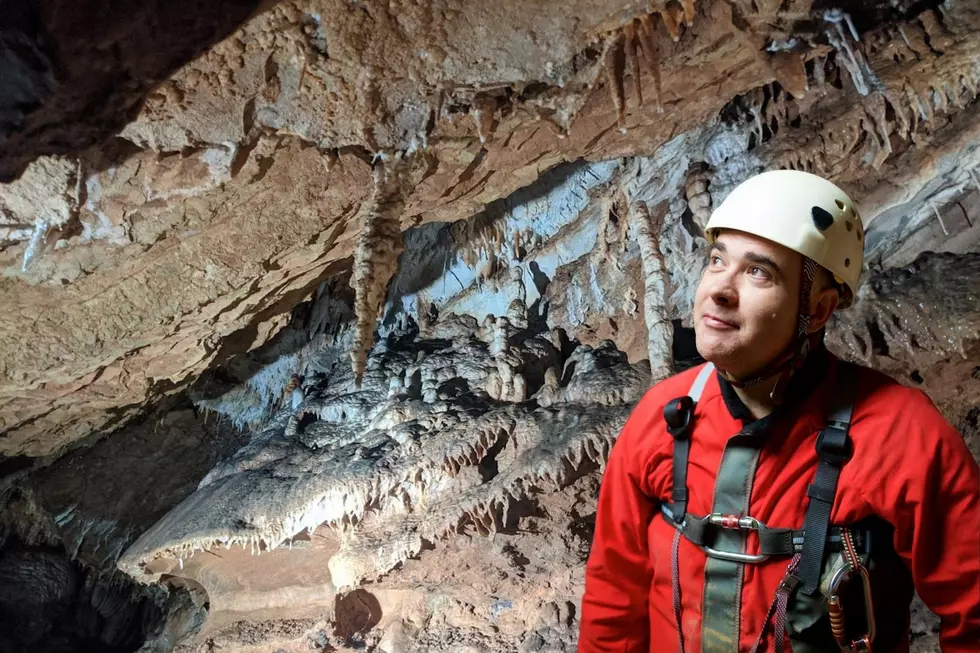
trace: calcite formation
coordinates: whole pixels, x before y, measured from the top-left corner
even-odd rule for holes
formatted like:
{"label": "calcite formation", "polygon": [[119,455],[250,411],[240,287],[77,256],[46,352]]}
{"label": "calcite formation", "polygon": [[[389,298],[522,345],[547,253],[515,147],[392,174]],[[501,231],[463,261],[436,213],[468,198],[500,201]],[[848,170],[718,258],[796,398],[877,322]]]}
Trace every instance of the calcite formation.
{"label": "calcite formation", "polygon": [[[646,364],[631,365],[610,344],[596,350],[580,345],[563,365],[558,333],[545,331],[536,335],[502,320],[490,329],[478,329],[474,322],[461,321],[452,340],[413,340],[410,334],[393,333],[369,358],[361,390],[350,369],[338,368],[321,380],[304,386],[305,401],[296,409],[286,406],[250,444],[206,475],[197,492],[146,533],[122,556],[119,566],[141,580],[156,580],[165,566],[183,568],[184,560],[211,550],[240,546],[254,553],[291,545],[295,539],[324,525],[336,531],[341,550],[330,559],[331,579],[336,588],[348,588],[386,573],[420,551],[424,544],[461,532],[489,533],[509,524],[508,509],[535,491],[564,487],[587,467],[602,464],[630,408],[650,382]],[[534,409],[525,401],[539,394],[541,407]]]}
{"label": "calcite formation", "polygon": [[[388,8],[365,2],[353,9],[332,0],[304,0],[271,6],[150,92],[137,117],[112,141],[93,149],[61,154],[79,181],[66,202],[78,204],[64,232],[30,216],[4,218],[16,228],[3,243],[6,305],[0,415],[8,455],[54,453],[95,429],[116,427],[144,410],[153,397],[180,389],[206,369],[271,339],[296,303],[327,271],[349,266],[371,195],[370,160],[384,152],[415,152],[421,163],[407,193],[400,228],[423,221],[455,221],[489,207],[565,162],[653,155],[682,135],[725,124],[707,150],[667,165],[710,164],[701,181],[715,205],[741,177],[768,166],[794,166],[821,172],[846,186],[878,192],[877,206],[894,205],[911,185],[874,185],[905,168],[920,174],[925,150],[913,140],[929,134],[930,143],[947,143],[973,129],[976,70],[976,15],[962,2],[930,8],[881,6],[857,18],[797,3],[791,8],[736,2],[624,4],[597,1],[543,4],[530,13],[506,3],[479,8]],[[659,104],[618,101],[628,70],[619,64],[634,59],[650,64],[645,73],[630,63],[634,85],[645,74],[660,81]],[[703,220],[704,190],[694,204]]]}
{"label": "calcite formation", "polygon": [[364,221],[355,252],[351,284],[356,291],[355,312],[357,316],[357,326],[351,355],[356,385],[360,385],[375,325],[388,289],[388,284],[397,269],[397,260],[404,248],[401,233],[400,221],[407,192],[403,162],[400,156],[389,163],[383,160],[377,164],[373,174],[374,186],[370,207]]}
{"label": "calcite formation", "polygon": [[655,218],[652,217],[650,211],[645,203],[638,203],[630,208],[630,224],[632,233],[639,245],[644,275],[644,313],[647,332],[648,350],[653,382],[657,382],[674,374],[672,349],[673,337],[673,327],[669,319],[670,314],[666,307],[668,273],[660,242],[662,229],[666,207],[659,207]]}
{"label": "calcite formation", "polygon": [[[79,617],[63,633],[50,618],[2,631],[0,646],[54,650],[52,642],[92,641],[149,651],[411,650],[574,650],[582,575],[603,463],[627,414],[650,383],[698,361],[690,320],[694,290],[703,264],[706,221],[735,185],[762,169],[795,168],[827,176],[855,197],[864,219],[867,269],[856,306],[833,319],[827,341],[834,351],[925,389],[980,457],[977,378],[980,215],[980,14],[970,2],[785,3],[718,0],[653,2],[417,3],[329,0],[153,4],[120,13],[96,1],[0,11],[0,116],[0,527],[0,575],[28,608],[40,601]],[[919,605],[912,616],[916,635],[930,631]]]}

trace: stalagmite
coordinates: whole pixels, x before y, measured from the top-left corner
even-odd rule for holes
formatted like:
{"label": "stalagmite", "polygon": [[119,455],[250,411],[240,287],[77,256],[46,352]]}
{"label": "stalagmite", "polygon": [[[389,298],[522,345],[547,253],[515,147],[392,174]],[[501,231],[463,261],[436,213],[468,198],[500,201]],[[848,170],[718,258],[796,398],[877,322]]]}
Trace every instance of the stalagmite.
{"label": "stalagmite", "polygon": [[673,326],[667,314],[666,301],[666,286],[669,275],[659,243],[667,206],[663,204],[657,208],[655,220],[644,202],[635,202],[629,212],[633,236],[640,248],[644,277],[644,312],[648,335],[648,349],[652,379],[654,383],[670,376],[675,372],[672,353]]}
{"label": "stalagmite", "polygon": [[387,292],[388,283],[397,270],[397,260],[404,248],[400,219],[405,203],[405,189],[402,182],[402,171],[405,161],[395,157],[390,165],[383,159],[376,164],[374,171],[374,187],[371,207],[367,213],[354,255],[353,269],[350,284],[356,292],[355,309],[357,323],[351,356],[356,386],[360,386],[366,364],[367,354],[373,345],[373,332]]}

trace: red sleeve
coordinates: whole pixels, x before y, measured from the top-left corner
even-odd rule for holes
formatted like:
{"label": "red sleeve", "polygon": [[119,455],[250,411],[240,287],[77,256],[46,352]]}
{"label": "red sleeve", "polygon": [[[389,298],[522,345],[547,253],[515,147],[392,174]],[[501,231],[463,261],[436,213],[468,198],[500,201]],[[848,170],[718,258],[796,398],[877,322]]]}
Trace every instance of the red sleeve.
{"label": "red sleeve", "polygon": [[578,649],[579,653],[596,653],[610,651],[618,653],[647,653],[649,636],[648,598],[652,576],[647,545],[647,527],[659,505],[652,497],[647,480],[647,471],[651,458],[651,441],[657,418],[663,407],[649,391],[631,415],[611,451],[602,480],[597,506],[595,529],[590,556],[586,566]]}
{"label": "red sleeve", "polygon": [[948,424],[928,397],[918,390],[903,389],[891,395],[892,420],[890,425],[893,436],[899,436],[881,448],[881,472],[876,481],[865,486],[866,498],[876,512],[895,526],[895,549],[911,571],[916,590],[927,606],[941,618],[940,643],[943,653],[977,653],[980,649],[980,469],[959,433]]}

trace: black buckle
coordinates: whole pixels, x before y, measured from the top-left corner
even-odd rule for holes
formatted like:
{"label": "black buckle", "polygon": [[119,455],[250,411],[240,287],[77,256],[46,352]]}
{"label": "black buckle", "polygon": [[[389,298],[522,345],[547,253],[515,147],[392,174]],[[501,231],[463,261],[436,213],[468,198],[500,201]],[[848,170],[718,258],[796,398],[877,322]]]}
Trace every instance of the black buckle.
{"label": "black buckle", "polygon": [[669,431],[675,439],[685,438],[693,415],[694,401],[689,395],[670,400],[664,407],[664,417]]}
{"label": "black buckle", "polygon": [[821,458],[832,464],[839,466],[849,461],[853,454],[852,443],[845,430],[839,427],[837,423],[832,423],[819,434],[816,443],[816,451]]}
{"label": "black buckle", "polygon": [[794,573],[787,573],[781,581],[777,588],[777,592],[785,592],[787,596],[791,596],[798,586],[802,584],[802,580]]}

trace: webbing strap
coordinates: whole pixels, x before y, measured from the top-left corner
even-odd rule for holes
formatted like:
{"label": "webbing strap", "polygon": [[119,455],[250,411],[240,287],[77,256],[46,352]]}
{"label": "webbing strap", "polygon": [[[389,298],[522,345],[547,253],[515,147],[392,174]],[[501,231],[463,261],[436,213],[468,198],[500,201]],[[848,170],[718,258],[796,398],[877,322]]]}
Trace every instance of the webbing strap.
{"label": "webbing strap", "polygon": [[848,435],[858,380],[858,368],[842,362],[836,374],[837,388],[833,398],[834,404],[830,412],[827,426],[818,437],[816,445],[819,461],[813,483],[808,487],[807,494],[809,499],[803,523],[804,536],[801,562],[797,574],[802,582],[801,592],[811,596],[818,590],[826,538],[841,468],[851,456],[850,440]]}
{"label": "webbing strap", "polygon": [[749,653],[758,653],[764,641],[769,624],[773,622],[774,644],[773,653],[783,653],[785,644],[785,634],[786,616],[789,599],[796,585],[796,578],[794,574],[800,561],[800,555],[795,555],[787,568],[784,578],[777,590],[764,622],[755,642]]}
{"label": "webbing strap", "polygon": [[[687,396],[690,400],[682,406],[687,415],[675,416],[681,419],[673,427],[668,424],[668,429],[674,437],[672,487],[672,502],[662,508],[677,525],[684,520],[688,498],[686,479],[690,446],[690,433],[694,410],[714,369],[714,365],[709,362],[704,366],[695,379]],[[680,576],[679,565],[679,547],[681,531],[677,530],[674,535],[671,554],[672,598],[673,608],[678,635],[679,653],[684,653],[684,639],[681,618]],[[665,407],[665,419],[669,412]]]}
{"label": "webbing strap", "polygon": [[707,363],[700,372],[696,378],[689,391],[689,395],[695,403],[699,400],[708,381],[709,380],[714,369],[713,363]]}
{"label": "webbing strap", "polygon": [[[787,557],[803,551],[804,531],[787,528],[772,528],[761,526],[755,530],[759,539],[758,554],[773,557]],[[687,512],[683,525],[677,525],[678,530],[693,544],[698,547],[713,546],[715,535],[721,527],[709,522],[707,517],[701,517],[689,512]],[[828,528],[826,535],[826,544],[834,551],[841,551],[841,527],[836,526]],[[859,551],[865,551],[871,538],[870,529],[852,530],[853,539]]]}
{"label": "webbing strap", "polygon": [[[705,579],[702,600],[702,652],[738,651],[740,626],[743,563],[709,556],[705,563]],[[751,425],[728,440],[715,481],[712,512],[739,515],[747,514],[754,476],[763,440],[755,430],[759,427]],[[746,532],[732,529],[720,529],[713,545],[720,550],[744,553],[746,541]]]}
{"label": "webbing strap", "polygon": [[[686,481],[690,447],[690,430],[692,423],[694,409],[714,369],[713,363],[706,363],[696,377],[687,395],[688,401],[676,400],[678,410],[673,411],[674,418],[679,420],[676,426],[671,426],[668,418],[668,429],[674,437],[671,502],[668,507],[675,523],[680,523],[685,517],[688,499],[688,494]],[[665,409],[665,418],[672,414],[668,405]]]}
{"label": "webbing strap", "polygon": [[673,466],[670,511],[675,522],[679,523],[683,521],[687,506],[688,496],[686,481],[690,447],[690,438],[675,439],[673,451]]}

